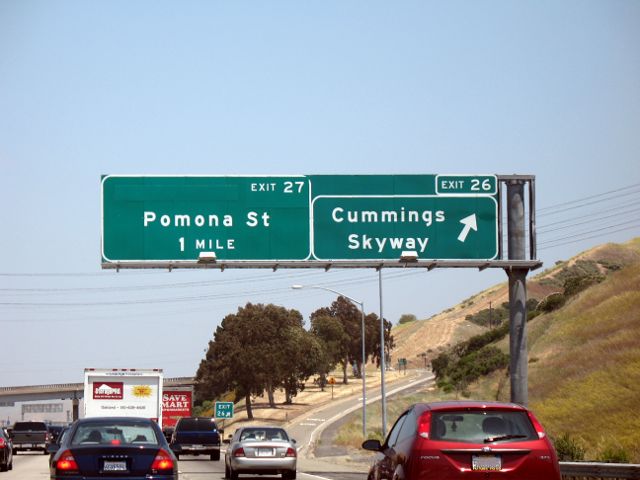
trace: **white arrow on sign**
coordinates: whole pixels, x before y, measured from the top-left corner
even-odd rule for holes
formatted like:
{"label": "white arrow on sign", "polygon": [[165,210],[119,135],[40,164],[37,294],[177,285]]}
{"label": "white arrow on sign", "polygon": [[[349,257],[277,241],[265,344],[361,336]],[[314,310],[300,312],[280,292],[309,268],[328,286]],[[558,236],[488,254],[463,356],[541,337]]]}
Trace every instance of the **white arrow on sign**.
{"label": "white arrow on sign", "polygon": [[477,226],[476,215],[472,214],[464,218],[460,221],[464,226],[461,232],[458,237],[459,242],[465,242],[466,238],[472,228],[475,231],[477,231]]}

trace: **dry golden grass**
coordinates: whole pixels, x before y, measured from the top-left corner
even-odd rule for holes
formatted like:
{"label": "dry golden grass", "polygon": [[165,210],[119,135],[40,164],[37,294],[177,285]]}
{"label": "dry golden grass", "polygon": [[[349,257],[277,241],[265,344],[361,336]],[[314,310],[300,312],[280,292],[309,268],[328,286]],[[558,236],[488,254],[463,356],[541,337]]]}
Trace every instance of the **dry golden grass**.
{"label": "dry golden grass", "polygon": [[587,447],[587,457],[594,459],[608,446],[619,446],[628,451],[634,461],[640,461],[640,416],[637,411],[640,404],[640,265],[634,265],[612,275],[604,282],[587,290],[564,308],[545,318],[534,319],[545,323],[546,331],[538,334],[529,354],[539,360],[530,365],[529,380],[530,403],[552,436],[568,433],[582,439]]}
{"label": "dry golden grass", "polygon": [[[572,264],[579,260],[592,260],[627,266],[623,269],[609,275],[605,281],[584,291],[559,310],[536,318],[528,324],[529,364],[529,393],[530,405],[552,437],[567,433],[580,440],[587,449],[586,459],[596,460],[608,448],[623,448],[634,462],[640,462],[640,416],[637,411],[640,404],[640,237],[622,245],[606,244],[576,256],[565,264]],[[492,373],[469,388],[471,398],[509,401],[509,379],[504,371]],[[531,286],[557,272],[560,267],[554,268],[529,280],[528,291],[544,292]],[[505,352],[509,351],[508,337],[496,344]],[[501,292],[499,286],[488,290],[495,299]],[[467,312],[459,306],[451,310],[462,316]],[[488,297],[484,292],[476,296],[476,302]],[[435,393],[436,398],[445,398],[442,394]]]}

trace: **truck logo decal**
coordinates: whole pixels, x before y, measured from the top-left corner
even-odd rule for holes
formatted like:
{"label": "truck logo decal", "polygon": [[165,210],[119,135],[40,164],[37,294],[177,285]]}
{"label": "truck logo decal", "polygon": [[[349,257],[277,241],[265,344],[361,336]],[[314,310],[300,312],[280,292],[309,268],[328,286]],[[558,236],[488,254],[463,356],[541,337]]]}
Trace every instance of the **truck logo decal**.
{"label": "truck logo decal", "polygon": [[123,399],[123,382],[104,382],[93,386],[93,399],[117,399],[119,400]]}
{"label": "truck logo decal", "polygon": [[133,386],[132,392],[135,397],[150,397],[152,394],[152,390],[150,386],[146,385],[136,385],[138,386]]}

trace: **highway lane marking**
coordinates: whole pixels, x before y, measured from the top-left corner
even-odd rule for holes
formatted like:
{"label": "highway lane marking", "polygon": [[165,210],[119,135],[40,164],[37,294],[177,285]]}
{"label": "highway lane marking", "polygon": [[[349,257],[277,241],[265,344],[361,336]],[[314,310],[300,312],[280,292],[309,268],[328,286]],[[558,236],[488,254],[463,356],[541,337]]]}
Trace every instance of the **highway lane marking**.
{"label": "highway lane marking", "polygon": [[324,480],[334,480],[328,477],[324,477],[316,475],[303,472],[298,472],[298,474],[299,474],[316,478]]}
{"label": "highway lane marking", "polygon": [[[307,444],[299,448],[299,452],[305,449],[309,449],[314,442],[316,437],[321,430],[335,421],[363,407],[359,404],[351,407],[337,414],[316,427],[311,433]],[[386,397],[420,384],[425,383],[435,378],[436,377],[432,374],[425,377],[419,378],[403,386],[398,387],[385,393]],[[368,399],[365,403],[369,404],[381,399],[381,395]],[[363,400],[361,396],[360,401]]]}

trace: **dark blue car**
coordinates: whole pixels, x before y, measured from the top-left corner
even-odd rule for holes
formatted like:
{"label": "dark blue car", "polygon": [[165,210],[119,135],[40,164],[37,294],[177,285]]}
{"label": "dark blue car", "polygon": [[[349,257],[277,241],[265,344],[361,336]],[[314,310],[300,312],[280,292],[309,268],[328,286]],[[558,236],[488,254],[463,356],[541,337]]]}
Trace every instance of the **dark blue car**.
{"label": "dark blue car", "polygon": [[88,480],[108,478],[125,478],[129,480],[178,480],[177,458],[168,444],[158,424],[150,419],[133,417],[96,417],[81,419],[75,422],[59,444],[52,444],[48,447],[52,457],[50,465],[50,479],[55,480]]}

